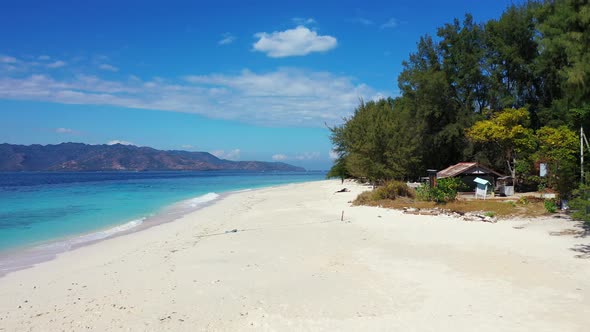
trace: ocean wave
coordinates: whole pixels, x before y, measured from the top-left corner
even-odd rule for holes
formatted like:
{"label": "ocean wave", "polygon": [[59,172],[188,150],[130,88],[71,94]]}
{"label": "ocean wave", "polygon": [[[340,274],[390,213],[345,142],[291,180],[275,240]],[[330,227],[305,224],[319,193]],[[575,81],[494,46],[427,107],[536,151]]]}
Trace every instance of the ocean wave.
{"label": "ocean wave", "polygon": [[252,191],[252,189],[248,188],[247,189],[243,189],[239,190],[231,191],[231,193],[240,193]]}
{"label": "ocean wave", "polygon": [[59,254],[90,243],[106,239],[134,229],[145,223],[145,225],[151,224],[155,225],[164,222],[168,222],[197,209],[207,203],[215,200],[221,197],[218,193],[212,192],[177,203],[171,206],[166,209],[143,218],[132,220],[126,223],[114,226],[113,227],[63,239],[48,243],[37,245],[13,255],[7,256],[4,255],[0,256],[0,276],[8,272],[13,271],[33,265],[39,262],[51,259]]}
{"label": "ocean wave", "polygon": [[105,230],[92,233],[76,237],[70,240],[70,243],[73,245],[81,244],[93,241],[104,239],[111,236],[115,235],[115,234],[127,231],[139,226],[144,222],[145,218],[133,220],[124,224],[113,227]]}
{"label": "ocean wave", "polygon": [[186,204],[191,207],[196,207],[198,206],[217,199],[221,196],[220,195],[216,193],[212,192],[188,200],[187,199]]}
{"label": "ocean wave", "polygon": [[140,226],[144,222],[145,218],[141,218],[110,228],[104,230],[98,231],[91,233],[82,235],[64,240],[36,247],[36,249],[45,250],[55,250],[59,251],[68,250],[75,246],[104,239],[115,235],[122,232],[128,231],[134,228]]}

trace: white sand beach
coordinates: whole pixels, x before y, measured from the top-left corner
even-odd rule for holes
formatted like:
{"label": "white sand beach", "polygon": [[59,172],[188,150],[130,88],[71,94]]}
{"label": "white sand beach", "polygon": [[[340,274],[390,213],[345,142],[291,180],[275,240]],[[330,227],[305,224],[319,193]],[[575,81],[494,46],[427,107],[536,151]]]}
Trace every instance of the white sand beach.
{"label": "white sand beach", "polygon": [[[588,331],[590,327],[590,237],[580,237],[563,230],[578,229],[575,222],[556,218],[502,221],[496,224],[462,221],[448,217],[406,215],[398,211],[366,207],[351,207],[350,201],[365,188],[357,184],[337,181],[321,181],[236,193],[176,221],[131,234],[110,239],[71,251],[31,268],[11,273],[0,279],[0,331],[297,331]],[[352,192],[334,194],[345,186]]]}

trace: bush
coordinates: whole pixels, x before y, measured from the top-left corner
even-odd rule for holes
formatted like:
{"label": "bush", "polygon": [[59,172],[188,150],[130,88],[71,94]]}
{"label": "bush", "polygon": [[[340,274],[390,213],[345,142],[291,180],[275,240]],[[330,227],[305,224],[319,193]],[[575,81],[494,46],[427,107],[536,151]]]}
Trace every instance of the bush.
{"label": "bush", "polygon": [[464,189],[465,185],[460,179],[456,178],[445,178],[437,180],[437,186],[433,188],[430,187],[429,184],[424,184],[418,188],[416,194],[418,199],[426,201],[434,201],[438,203],[443,203],[455,200],[457,196],[458,191]]}
{"label": "bush", "polygon": [[484,215],[491,218],[494,218],[496,214],[494,211],[487,211],[489,212],[485,212]]}
{"label": "bush", "polygon": [[423,183],[423,184],[419,186],[416,190],[416,197],[418,200],[425,201],[431,201],[431,189],[429,183]]}
{"label": "bush", "polygon": [[584,221],[585,223],[590,225],[590,185],[582,184],[578,189],[573,192],[574,199],[570,201],[570,207],[573,212],[572,216],[574,220]]}
{"label": "bush", "polygon": [[555,202],[556,201],[550,200],[545,200],[544,205],[545,208],[547,212],[551,213],[555,213],[557,210],[557,206]]}
{"label": "bush", "polygon": [[408,187],[406,183],[399,181],[390,181],[372,191],[366,191],[358,195],[352,204],[361,205],[366,205],[372,202],[383,200],[394,200],[399,197],[403,197],[414,198],[415,194],[414,190]]}
{"label": "bush", "polygon": [[373,200],[373,192],[371,191],[365,191],[358,195],[356,199],[353,202],[354,205],[366,205]]}
{"label": "bush", "polygon": [[393,200],[399,197],[405,197],[414,198],[415,196],[413,189],[409,188],[406,183],[399,181],[390,181],[374,190],[373,195],[373,200],[380,200],[389,199]]}

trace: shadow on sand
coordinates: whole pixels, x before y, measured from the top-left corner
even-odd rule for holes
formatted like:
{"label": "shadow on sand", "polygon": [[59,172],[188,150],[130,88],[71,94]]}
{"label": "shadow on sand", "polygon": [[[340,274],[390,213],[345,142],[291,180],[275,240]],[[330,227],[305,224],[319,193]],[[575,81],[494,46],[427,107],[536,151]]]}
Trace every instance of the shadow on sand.
{"label": "shadow on sand", "polygon": [[578,254],[575,255],[576,258],[585,259],[590,259],[590,245],[586,244],[585,245],[581,244],[574,246],[571,250],[578,253]]}
{"label": "shadow on sand", "polygon": [[[553,236],[572,236],[575,238],[585,238],[590,235],[590,223],[582,222],[575,225],[573,229],[572,228],[566,229],[556,232],[550,232],[549,234]],[[578,244],[569,249],[577,253],[574,257],[582,259],[590,259],[590,244]]]}

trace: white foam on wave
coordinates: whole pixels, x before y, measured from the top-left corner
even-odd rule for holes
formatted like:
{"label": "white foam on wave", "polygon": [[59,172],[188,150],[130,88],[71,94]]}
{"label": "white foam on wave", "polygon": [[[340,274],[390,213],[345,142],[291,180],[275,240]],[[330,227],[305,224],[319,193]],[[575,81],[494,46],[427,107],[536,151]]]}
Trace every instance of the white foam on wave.
{"label": "white foam on wave", "polygon": [[74,246],[79,245],[90,242],[101,240],[112,236],[122,232],[128,231],[142,224],[145,218],[141,218],[107,229],[87,234],[82,235],[64,240],[36,247],[37,249],[48,250],[59,250],[57,251],[68,250]]}
{"label": "white foam on wave", "polygon": [[186,204],[191,207],[196,207],[198,206],[217,199],[221,196],[220,195],[216,193],[212,192],[188,200],[187,199]]}
{"label": "white foam on wave", "polygon": [[56,241],[50,243],[38,245],[23,251],[17,254],[8,256],[0,255],[0,276],[6,273],[31,266],[43,261],[50,260],[58,254],[68,251],[76,247],[89,243],[102,240],[133,229],[141,225],[146,221],[146,225],[151,224],[156,224],[173,220],[200,207],[205,204],[221,197],[218,193],[211,192],[206,194],[182,201],[148,217],[134,220],[110,228]]}
{"label": "white foam on wave", "polygon": [[92,233],[76,237],[70,240],[70,243],[73,245],[82,244],[88,242],[104,239],[113,235],[130,230],[142,224],[145,218],[133,220],[124,224],[113,227],[105,230]]}
{"label": "white foam on wave", "polygon": [[96,241],[102,240],[133,229],[139,226],[144,222],[145,218],[130,221],[114,227],[99,231],[53,242],[36,246],[14,254],[8,255],[0,255],[0,276],[6,273],[31,266],[43,261],[50,260],[58,254],[68,251],[77,246]]}
{"label": "white foam on wave", "polygon": [[240,193],[252,191],[252,189],[248,188],[246,189],[245,189],[233,191],[230,193]]}

